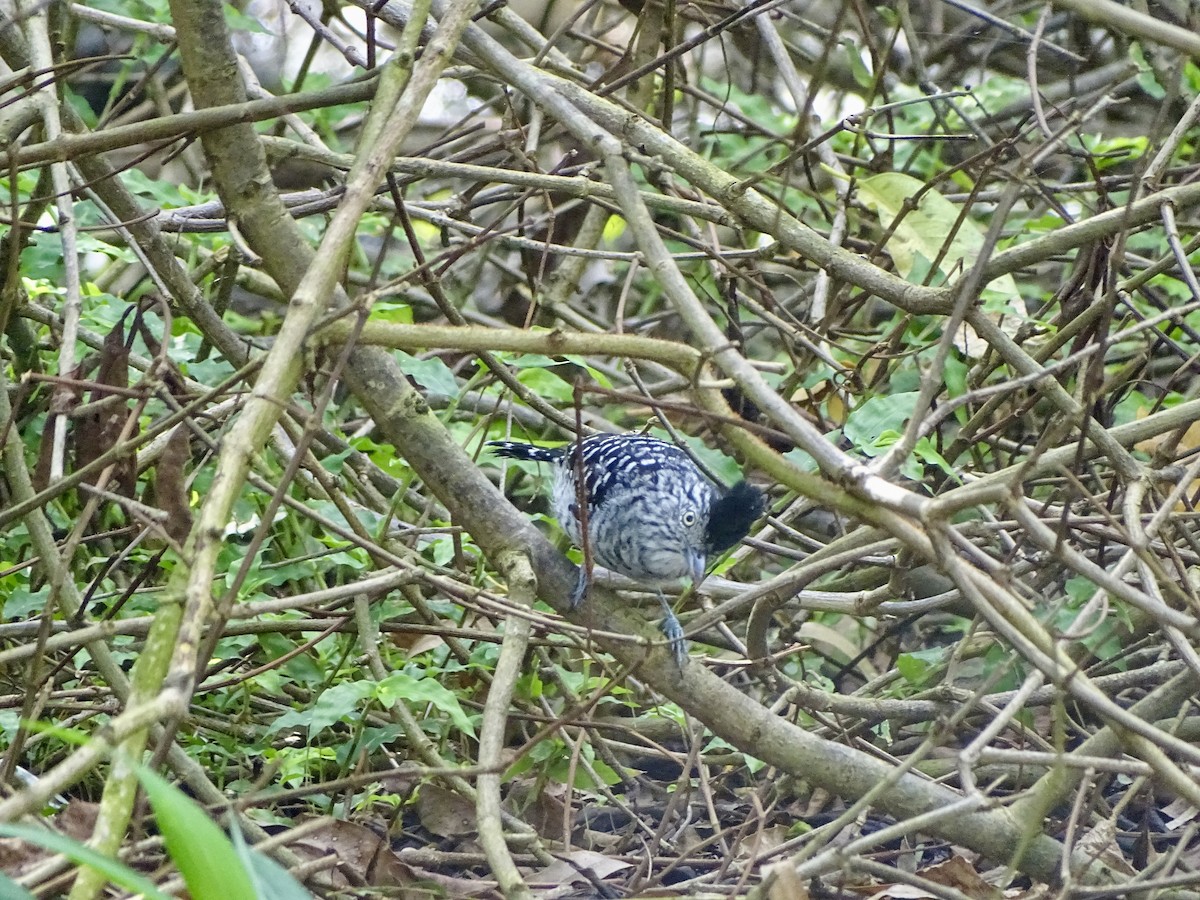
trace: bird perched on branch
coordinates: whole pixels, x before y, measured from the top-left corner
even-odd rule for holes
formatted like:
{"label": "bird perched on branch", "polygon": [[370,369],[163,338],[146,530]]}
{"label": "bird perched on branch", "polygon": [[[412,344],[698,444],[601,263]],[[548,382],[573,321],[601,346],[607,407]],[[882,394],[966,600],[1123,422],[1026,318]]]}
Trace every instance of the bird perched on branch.
{"label": "bird perched on branch", "polygon": [[[688,576],[696,586],[703,580],[709,559],[735,545],[765,509],[764,493],[743,480],[728,490],[713,483],[679,447],[650,436],[600,434],[559,448],[543,448],[516,441],[488,442],[498,456],[553,464],[552,502],[554,515],[576,547],[583,547],[581,519],[586,519],[588,546],[594,560],[607,569],[655,587]],[[680,666],[687,656],[682,627],[660,589],[657,593],[664,612],[662,629]],[[587,572],[581,568],[579,581],[569,600],[572,610],[582,602],[587,585]],[[579,515],[582,497],[586,515]],[[579,484],[578,473],[583,474],[583,490]]]}

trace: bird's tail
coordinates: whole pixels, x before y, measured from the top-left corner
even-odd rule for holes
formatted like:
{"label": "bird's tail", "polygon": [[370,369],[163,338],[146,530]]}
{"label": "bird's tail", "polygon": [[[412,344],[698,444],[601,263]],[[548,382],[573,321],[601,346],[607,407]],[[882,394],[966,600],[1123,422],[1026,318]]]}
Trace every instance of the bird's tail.
{"label": "bird's tail", "polygon": [[544,448],[521,442],[504,440],[506,441],[490,441],[487,445],[498,456],[516,459],[553,463],[559,460],[563,454],[563,448]]}

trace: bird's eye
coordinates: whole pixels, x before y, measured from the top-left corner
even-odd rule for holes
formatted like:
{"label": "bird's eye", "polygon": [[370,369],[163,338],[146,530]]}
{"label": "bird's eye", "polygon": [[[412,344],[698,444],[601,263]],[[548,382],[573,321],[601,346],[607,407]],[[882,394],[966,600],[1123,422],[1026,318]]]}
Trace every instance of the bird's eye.
{"label": "bird's eye", "polygon": [[691,527],[696,523],[697,519],[696,512],[689,510],[682,515],[682,524],[686,527]]}

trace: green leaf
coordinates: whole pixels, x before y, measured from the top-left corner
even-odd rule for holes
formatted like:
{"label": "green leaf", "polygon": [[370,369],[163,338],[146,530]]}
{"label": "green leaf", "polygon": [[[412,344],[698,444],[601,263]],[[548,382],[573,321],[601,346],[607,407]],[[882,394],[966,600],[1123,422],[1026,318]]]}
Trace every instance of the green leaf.
{"label": "green leaf", "polygon": [[51,587],[47,584],[35,592],[23,587],[15,587],[2,602],[2,615],[5,620],[24,620],[35,612],[40,613],[44,608]]}
{"label": "green leaf", "polygon": [[612,389],[612,382],[606,374],[593,367],[585,357],[571,354],[567,354],[562,358],[566,361],[572,363],[587,371],[590,376],[594,379],[599,386],[608,389]]}
{"label": "green leaf", "polygon": [[518,369],[537,368],[551,368],[563,365],[562,361],[542,354],[530,353],[515,354],[507,360],[508,364]]}
{"label": "green leaf", "polygon": [[1095,584],[1090,580],[1081,576],[1074,576],[1066,581],[1064,585],[1066,594],[1075,605],[1081,605],[1089,601],[1097,589]]}
{"label": "green leaf", "polygon": [[12,880],[2,873],[0,873],[0,900],[36,900],[33,894]]}
{"label": "green leaf", "polygon": [[[951,354],[946,358],[943,370],[943,382],[950,398],[962,397],[967,393],[968,385],[969,368],[957,355]],[[968,411],[961,405],[955,408],[954,414],[959,424],[966,424],[968,417]]]}
{"label": "green leaf", "polygon": [[[134,893],[139,893],[152,900],[171,900],[170,896],[158,890],[154,884],[118,861],[112,859],[73,839],[61,834],[32,826],[17,824],[0,824],[0,836],[16,838],[65,856],[76,864],[90,866],[103,874],[112,884]],[[11,894],[15,898],[24,894]]]}
{"label": "green leaf", "polygon": [[[895,435],[903,432],[905,424],[912,414],[919,392],[901,392],[887,396],[872,397],[861,404],[850,413],[843,428],[844,437],[851,442],[855,449],[870,456],[876,455],[880,450],[894,442]],[[893,436],[891,440],[884,439],[889,433]]]}
{"label": "green leaf", "polygon": [[[984,233],[970,218],[965,219],[954,232],[961,210],[934,189],[923,192],[916,208],[908,212],[890,237],[886,245],[901,275],[915,283],[923,282],[927,264],[938,258],[949,234],[955,234],[940,263],[941,280],[959,276],[973,264],[983,247]],[[907,199],[917,195],[925,185],[917,179],[899,172],[888,172],[862,179],[859,183],[859,198],[876,213],[883,228],[889,228],[902,210]],[[1003,275],[986,285],[980,294],[989,312],[1012,312],[1011,304],[1020,298],[1016,283],[1011,275]]]}
{"label": "green leaf", "polygon": [[517,681],[517,690],[522,697],[529,700],[539,700],[545,692],[545,685],[537,671],[530,671]]}
{"label": "green leaf", "polygon": [[428,391],[453,397],[459,395],[461,388],[453,373],[441,359],[436,357],[422,359],[402,351],[395,351],[395,355],[403,372]]}
{"label": "green leaf", "polygon": [[377,684],[375,694],[376,698],[384,707],[389,708],[400,699],[417,705],[430,704],[445,712],[460,730],[471,737],[475,736],[473,725],[460,705],[457,696],[442,685],[432,677],[416,678],[403,672],[396,672]]}
{"label": "green leaf", "polygon": [[[543,761],[545,774],[559,783],[566,784],[571,773],[571,754],[563,752],[559,752],[547,756]],[[609,776],[616,778],[616,774],[611,768],[604,766],[605,773],[598,767],[594,748],[589,744],[584,744],[580,749],[580,755],[593,769],[599,778],[611,785],[617,781],[606,781]],[[572,787],[579,790],[594,791],[600,787],[589,771],[588,766],[578,765],[574,771],[574,781]]]}
{"label": "green leaf", "polygon": [[[282,671],[292,680],[312,685],[320,684],[325,681],[325,674],[318,662],[311,654],[306,653],[290,658]],[[286,636],[278,633],[264,633],[257,636],[258,643],[269,657],[278,659],[292,652],[297,645]]]}
{"label": "green leaf", "polygon": [[186,201],[181,197],[177,185],[166,179],[152,179],[143,172],[135,168],[128,168],[120,173],[121,180],[127,188],[137,195],[148,199],[165,209],[175,208],[186,205]]}
{"label": "green leaf", "polygon": [[412,306],[404,303],[379,301],[371,306],[370,320],[409,325],[413,324]]}
{"label": "green leaf", "polygon": [[1155,100],[1162,100],[1166,94],[1165,90],[1158,80],[1155,71],[1146,60],[1143,50],[1138,42],[1131,42],[1129,49],[1129,57],[1134,62],[1138,69],[1137,81],[1139,85],[1146,94]]}
{"label": "green leaf", "polygon": [[939,648],[900,654],[897,658],[897,670],[903,678],[911,684],[918,686],[922,684],[930,672],[943,659],[943,651]]}
{"label": "green leaf", "polygon": [[848,65],[856,82],[863,88],[871,88],[875,80],[863,60],[861,47],[857,44],[849,41],[844,41],[843,47]]}
{"label": "green leaf", "polygon": [[97,114],[88,101],[76,91],[68,87],[65,91],[65,98],[68,104],[83,121],[89,129],[94,129],[98,123]]}
{"label": "green leaf", "polygon": [[258,20],[244,13],[229,3],[224,3],[223,8],[224,16],[227,26],[234,30],[263,34],[272,34]]}
{"label": "green leaf", "polygon": [[240,829],[235,822],[231,830],[231,840],[235,851],[243,865],[250,874],[257,897],[261,900],[311,900],[312,895],[285,869],[272,858],[255,850],[247,845]]}
{"label": "green leaf", "polygon": [[934,440],[929,437],[919,438],[914,447],[914,456],[924,463],[933,464],[952,477],[957,477],[957,472],[937,449]]}
{"label": "green leaf", "polygon": [[43,720],[30,721],[25,719],[24,724],[29,731],[40,734],[47,734],[66,743],[76,746],[82,746],[88,742],[91,736],[79,729],[62,726],[55,722]]}
{"label": "green leaf", "polygon": [[320,462],[323,468],[332,474],[337,475],[341,473],[346,461],[355,451],[352,447],[348,447],[340,452],[327,455],[321,458]]}
{"label": "green leaf", "polygon": [[312,710],[293,710],[280,715],[267,726],[265,734],[270,735],[280,731],[289,730],[295,727],[309,728],[312,717]]}
{"label": "green leaf", "polygon": [[612,786],[620,783],[621,777],[609,766],[603,761],[599,759],[595,759],[591,761],[592,769],[605,785]]}
{"label": "green leaf", "polygon": [[702,752],[706,755],[720,751],[724,751],[740,755],[746,768],[752,773],[757,773],[766,766],[764,762],[746,754],[739,748],[718,737],[712,737]]}
{"label": "green leaf", "polygon": [[257,900],[254,884],[228,838],[203,809],[176,787],[151,770],[143,768],[138,774],[153,809],[169,855],[181,874],[193,900]]}
{"label": "green leaf", "polygon": [[565,405],[573,403],[574,395],[573,385],[564,380],[561,376],[547,368],[539,367],[525,367],[518,373],[518,380],[524,385],[544,399],[554,403]]}
{"label": "green leaf", "polygon": [[1080,136],[1080,140],[1091,154],[1098,169],[1102,171],[1111,167],[1127,165],[1132,161],[1144,156],[1149,146],[1149,138],[1145,135],[1120,135],[1109,137],[1085,134]]}
{"label": "green leaf", "polygon": [[603,239],[606,244],[613,244],[617,243],[624,233],[627,227],[625,219],[615,215],[610,215],[605,224],[603,231]]}
{"label": "green leaf", "polygon": [[311,709],[311,718],[309,722],[309,735],[310,739],[326,728],[356,713],[359,705],[374,692],[374,683],[367,681],[352,681],[339,684],[322,691]]}

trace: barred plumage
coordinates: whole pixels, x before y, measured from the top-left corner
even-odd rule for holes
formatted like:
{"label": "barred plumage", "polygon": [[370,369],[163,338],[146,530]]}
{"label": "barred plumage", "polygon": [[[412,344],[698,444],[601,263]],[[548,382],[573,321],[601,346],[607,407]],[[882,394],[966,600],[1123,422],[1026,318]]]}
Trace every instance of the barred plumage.
{"label": "barred plumage", "polygon": [[[681,449],[663,440],[642,435],[601,435],[588,436],[579,444],[580,467],[583,473],[587,503],[588,543],[595,562],[607,569],[656,586],[688,576],[696,585],[703,579],[709,558],[738,543],[765,508],[763,493],[743,480],[727,491],[711,482]],[[552,502],[554,514],[574,544],[582,547],[576,472],[576,443],[550,449],[512,441],[489,442],[497,456],[551,463],[554,467]],[[665,615],[663,629],[680,664],[686,656],[682,627],[659,591]],[[573,607],[582,600],[587,576],[581,571],[580,581],[570,601]]]}

